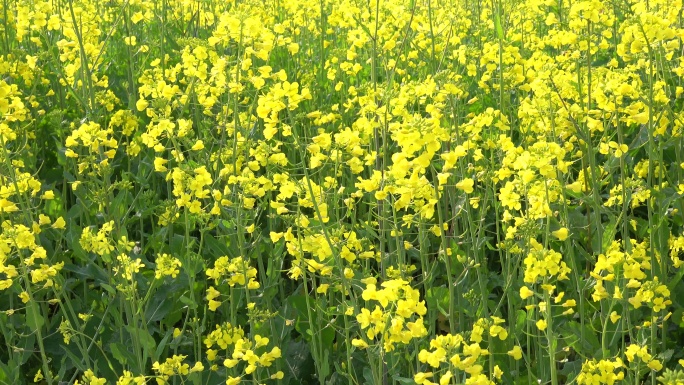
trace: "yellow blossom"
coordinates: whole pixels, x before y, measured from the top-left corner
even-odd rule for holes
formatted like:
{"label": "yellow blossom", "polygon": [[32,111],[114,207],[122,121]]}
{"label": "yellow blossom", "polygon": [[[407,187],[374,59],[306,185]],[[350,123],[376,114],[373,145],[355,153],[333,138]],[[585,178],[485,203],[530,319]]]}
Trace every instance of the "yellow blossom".
{"label": "yellow blossom", "polygon": [[542,331],[544,331],[547,327],[547,322],[543,319],[541,319],[536,322],[536,324],[537,328]]}
{"label": "yellow blossom", "polygon": [[474,180],[471,178],[466,178],[457,183],[456,184],[455,186],[459,189],[463,191],[467,194],[471,194],[474,190],[473,185],[474,187]]}
{"label": "yellow blossom", "polygon": [[568,237],[569,233],[567,228],[563,227],[558,230],[552,232],[552,235],[559,239],[561,241],[565,241]]}

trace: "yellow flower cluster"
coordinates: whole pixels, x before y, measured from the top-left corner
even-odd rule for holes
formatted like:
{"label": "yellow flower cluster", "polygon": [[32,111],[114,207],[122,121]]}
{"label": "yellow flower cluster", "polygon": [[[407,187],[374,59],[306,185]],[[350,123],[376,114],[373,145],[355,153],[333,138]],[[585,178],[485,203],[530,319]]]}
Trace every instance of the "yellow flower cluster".
{"label": "yellow flower cluster", "polygon": [[640,308],[644,302],[656,312],[660,312],[673,303],[669,298],[671,292],[666,285],[660,283],[658,277],[654,277],[653,281],[646,281],[640,285],[632,297],[628,298],[628,302],[636,309]]}
{"label": "yellow flower cluster", "polygon": [[174,182],[173,194],[177,197],[176,204],[179,209],[185,207],[192,213],[196,214],[202,212],[201,200],[209,197],[210,192],[207,188],[213,181],[211,175],[204,166],[193,169],[191,173],[186,172],[179,168],[174,168],[169,175],[170,179]]}
{"label": "yellow flower cluster", "polygon": [[114,268],[114,272],[119,275],[124,279],[129,281],[133,281],[133,274],[138,273],[140,268],[144,267],[143,263],[141,262],[140,258],[133,259],[123,253],[117,256],[117,260],[119,264]]}
{"label": "yellow flower cluster", "polygon": [[124,370],[122,375],[117,380],[116,385],[145,385],[147,380],[146,380],[145,376],[134,376],[130,371]]}
{"label": "yellow flower cluster", "polygon": [[[242,328],[233,326],[229,322],[219,325],[203,340],[207,349],[206,354],[207,359],[210,363],[215,361],[221,356],[225,357],[223,364],[232,374],[228,376],[226,384],[238,384],[246,376],[253,375],[258,368],[270,368],[275,360],[281,357],[282,353],[279,347],[273,347],[269,350],[265,348],[269,345],[270,339],[257,334],[253,335],[253,340],[246,338]],[[279,371],[271,374],[266,378],[275,379],[283,379],[283,373]],[[241,363],[245,364],[240,375],[235,375],[237,367]],[[212,364],[211,370],[218,370],[218,364]]]}
{"label": "yellow flower cluster", "polygon": [[[227,384],[284,379],[285,373],[272,370],[282,353],[277,345],[292,338],[307,343],[320,382],[334,382],[326,365],[347,353],[347,366],[360,355],[407,370],[417,384],[489,384],[502,381],[502,360],[522,359],[522,348],[509,340],[526,338],[520,328],[506,328],[523,306],[537,330],[527,336],[525,370],[552,384],[559,369],[576,373],[579,362],[558,361],[560,346],[582,316],[581,333],[596,333],[603,350],[578,344],[572,357],[587,357],[574,381],[580,384],[613,384],[628,378],[638,382],[644,365],[657,372],[670,363],[656,341],[672,346],[665,322],[682,307],[677,301],[684,237],[681,233],[682,157],[684,74],[682,0],[464,1],[337,0],[235,1],[145,0],[6,1],[0,36],[0,303],[24,303],[22,323],[38,308],[36,337],[61,333],[66,344],[82,343],[77,319],[99,318],[107,331],[113,318],[100,313],[114,303],[139,326],[150,322],[150,338],[162,345],[163,331],[177,327],[173,341],[191,328],[197,338],[209,320],[220,325],[205,338],[207,360]],[[116,373],[118,384],[197,382],[184,377],[204,370],[200,340],[174,345],[172,358],[160,357],[149,373]],[[261,336],[278,324],[273,315],[287,312],[291,302],[276,298],[274,287],[287,288],[286,298],[300,282],[305,288],[312,339],[301,330],[301,313],[291,334]],[[118,290],[92,301],[90,281],[74,276],[85,250]],[[158,290],[188,283],[191,296],[177,295],[167,318],[143,311]],[[320,346],[330,329],[338,339],[342,312],[359,324],[347,334],[352,346]],[[43,366],[36,381],[51,376],[55,350],[37,346]],[[103,384],[93,371],[103,363],[86,360],[81,383]],[[439,335],[424,319],[450,320],[448,335]],[[28,334],[10,328],[8,342],[19,347]],[[139,370],[151,369],[136,346],[125,347],[138,358]],[[89,344],[114,351],[98,335]],[[45,382],[57,383],[72,374],[61,372]],[[630,346],[602,346],[621,337]],[[282,272],[298,283],[281,286]],[[420,293],[440,307],[429,311]],[[43,320],[55,315],[63,318],[60,326]],[[81,287],[92,309],[82,308]],[[61,298],[44,301],[49,291]],[[350,383],[356,368],[347,367]],[[33,358],[18,369],[36,365]]]}
{"label": "yellow flower cluster", "polygon": [[424,325],[423,316],[427,311],[424,301],[419,301],[420,297],[418,290],[411,287],[408,281],[397,279],[385,281],[380,285],[381,289],[376,288],[377,280],[373,278],[364,279],[366,286],[361,296],[367,303],[373,301],[378,302],[380,306],[376,305],[372,311],[365,307],[355,316],[361,329],[366,331],[365,335],[366,339],[352,339],[352,345],[362,348],[369,347],[369,342],[377,338],[385,351],[393,351],[396,343],[406,344],[414,338],[419,338],[427,335],[427,330]]}
{"label": "yellow flower cluster", "polygon": [[[85,385],[104,385],[108,382],[105,378],[101,378],[97,377],[93,371],[94,370],[88,369],[84,372],[82,379],[83,379],[83,384]],[[74,385],[78,385],[82,384],[82,383],[77,380],[74,383]]]}
{"label": "yellow flower cluster", "polygon": [[[113,137],[114,131],[111,127],[107,128],[103,128],[99,124],[91,122],[92,123],[84,123],[72,131],[70,135],[66,138],[65,145],[67,149],[64,154],[69,158],[77,159],[82,158],[78,166],[79,173],[86,173],[91,167],[96,173],[101,173],[109,165],[111,160],[116,155],[116,151],[119,146],[118,141]],[[84,154],[79,154],[79,147],[83,147],[87,152]]]}
{"label": "yellow flower cluster", "polygon": [[625,350],[624,354],[630,364],[636,363],[636,359],[637,359],[647,365],[650,370],[656,371],[660,371],[663,367],[663,366],[660,360],[654,358],[648,351],[648,347],[644,345],[634,344],[630,344]]}
{"label": "yellow flower cluster", "polygon": [[[169,379],[173,376],[186,376],[193,372],[201,372],[204,368],[202,362],[196,362],[192,369],[189,364],[184,362],[186,356],[182,355],[173,355],[172,357],[168,358],[163,362],[153,362],[152,369],[156,374],[156,381],[158,385],[164,385],[169,384]],[[134,384],[138,380],[130,378],[129,383]]]}
{"label": "yellow flower cluster", "polygon": [[679,256],[682,251],[684,251],[684,235],[676,236],[673,235],[669,238],[668,243],[670,251],[670,257],[672,261],[674,268],[680,268],[682,265],[682,261]]}
{"label": "yellow flower cluster", "polygon": [[[238,257],[230,259],[226,256],[218,258],[214,263],[214,267],[206,270],[206,276],[214,280],[215,285],[219,285],[226,284],[231,287],[238,285],[250,290],[255,290],[259,288],[260,284],[256,279],[257,273],[257,269],[250,266],[242,257]],[[210,286],[207,290],[206,298],[208,302],[208,306],[211,311],[215,311],[221,304],[221,301],[215,300],[222,295],[214,286]]]}
{"label": "yellow flower cluster", "polygon": [[[258,100],[257,114],[264,122],[264,129],[263,134],[266,141],[271,139],[279,132],[279,113],[284,110],[291,111],[295,110],[303,100],[311,99],[310,91],[306,88],[299,89],[299,84],[295,82],[291,83],[284,79],[287,75],[280,75],[282,82],[274,84],[270,89],[267,94],[260,96]],[[282,135],[287,136],[291,135],[291,128],[283,123],[282,128]]]}
{"label": "yellow flower cluster", "polygon": [[[493,316],[488,319],[480,319],[474,324],[469,336],[460,334],[450,334],[437,336],[430,341],[430,350],[422,349],[418,356],[419,362],[427,364],[437,372],[419,372],[414,376],[414,380],[417,384],[434,385],[445,385],[450,383],[455,376],[460,376],[458,371],[468,374],[464,384],[480,384],[484,385],[495,384],[485,373],[485,369],[482,364],[485,357],[491,354],[488,348],[484,347],[493,338],[503,341],[507,339],[508,333],[503,325],[505,321],[499,317]],[[520,347],[515,345],[515,348],[507,353],[517,360],[522,357]],[[500,381],[503,372],[496,364],[491,375]],[[429,379],[439,375],[439,382],[434,382]]]}
{"label": "yellow flower cluster", "polygon": [[[7,145],[8,142],[16,139],[16,134],[7,123],[18,122],[24,121],[27,117],[28,109],[22,100],[23,96],[17,84],[8,83],[4,80],[0,80],[0,115],[2,116],[2,120],[0,120],[0,133],[3,145]],[[0,64],[4,64],[4,58],[0,58]]]}
{"label": "yellow flower cluster", "polygon": [[80,238],[80,244],[83,249],[88,252],[92,252],[101,256],[108,256],[115,248],[114,243],[109,234],[113,231],[114,225],[114,221],[110,221],[106,223],[95,233],[93,228],[87,226],[83,231]]}
{"label": "yellow flower cluster", "polygon": [[[64,262],[52,264],[47,263],[47,255],[45,248],[36,243],[37,239],[37,234],[25,226],[21,225],[13,225],[8,221],[4,221],[1,226],[3,231],[0,235],[0,273],[4,275],[4,278],[0,278],[0,290],[6,290],[12,287],[15,278],[19,277],[22,270],[30,272],[31,283],[36,284],[44,282],[43,287],[47,288],[54,285],[54,279],[64,266]],[[22,300],[25,304],[28,299],[26,292],[22,292]],[[46,263],[38,263],[38,260],[42,260]],[[27,257],[21,259],[22,254]],[[24,284],[28,285],[30,283],[26,282]]]}
{"label": "yellow flower cluster", "polygon": [[530,242],[531,250],[523,262],[525,266],[524,282],[528,284],[534,284],[541,280],[545,282],[552,278],[559,280],[564,280],[568,279],[568,274],[572,271],[562,259],[562,256],[558,251],[545,249],[540,243],[533,239]]}
{"label": "yellow flower cluster", "polygon": [[[600,385],[604,384],[611,385],[624,379],[625,374],[621,369],[625,366],[620,358],[616,358],[615,360],[602,360],[598,361],[594,359],[585,361],[582,365],[581,371],[577,377],[577,381],[578,385]],[[618,370],[617,374],[614,370]]]}
{"label": "yellow flower cluster", "polygon": [[[671,304],[670,291],[666,285],[660,283],[657,275],[651,280],[647,280],[648,276],[646,272],[651,269],[651,261],[648,255],[648,245],[646,241],[638,243],[631,238],[631,253],[626,253],[621,250],[622,243],[618,241],[612,242],[606,252],[599,255],[593,271],[589,274],[596,280],[592,297],[595,302],[607,298],[622,299],[625,292],[629,294],[628,303],[635,309],[640,308],[644,302],[656,312],[659,312]],[[622,285],[613,285],[615,290],[612,294],[607,291],[604,282],[613,282],[617,280],[626,282]],[[614,272],[619,272],[621,276],[616,277]]]}
{"label": "yellow flower cluster", "polygon": [[[41,190],[42,185],[36,178],[29,173],[22,171],[23,163],[15,161],[12,170],[8,170],[6,175],[0,175],[0,213],[13,213],[19,211],[20,207],[16,205],[18,204],[21,195],[27,193],[32,197],[36,196]],[[41,197],[47,200],[53,196],[51,192]],[[9,175],[14,175],[14,178],[10,179]]]}
{"label": "yellow flower cluster", "polygon": [[166,253],[159,253],[155,261],[155,279],[160,279],[167,276],[174,278],[180,273],[179,269],[182,265],[180,260]]}
{"label": "yellow flower cluster", "polygon": [[[274,243],[284,238],[288,254],[294,257],[289,272],[290,278],[297,279],[303,276],[305,267],[308,272],[319,274],[324,277],[344,276],[348,279],[354,277],[354,267],[358,266],[358,260],[367,260],[377,258],[377,253],[374,249],[374,245],[363,242],[354,231],[345,231],[341,229],[335,231],[331,234],[325,234],[316,229],[309,229],[310,220],[304,215],[298,215],[296,219],[295,227],[291,227],[285,232],[273,232],[269,235]],[[327,214],[327,204],[319,203],[318,212],[313,219],[318,219],[318,213],[326,222]],[[300,198],[300,205],[313,205],[310,198],[306,195]],[[339,266],[335,260],[337,252],[346,264],[342,264],[342,271],[338,271]],[[296,238],[293,229],[298,227],[303,228],[302,236]],[[322,197],[322,192],[315,200],[319,202]]]}

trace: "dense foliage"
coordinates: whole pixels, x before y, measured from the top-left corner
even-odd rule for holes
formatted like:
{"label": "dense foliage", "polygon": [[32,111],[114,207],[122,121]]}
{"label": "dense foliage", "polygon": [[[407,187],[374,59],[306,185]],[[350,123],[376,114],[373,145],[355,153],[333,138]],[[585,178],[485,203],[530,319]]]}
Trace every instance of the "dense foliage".
{"label": "dense foliage", "polygon": [[287,384],[443,384],[684,384],[684,267],[684,116],[681,97],[684,87],[682,0],[241,0],[3,0],[0,21],[0,384]]}

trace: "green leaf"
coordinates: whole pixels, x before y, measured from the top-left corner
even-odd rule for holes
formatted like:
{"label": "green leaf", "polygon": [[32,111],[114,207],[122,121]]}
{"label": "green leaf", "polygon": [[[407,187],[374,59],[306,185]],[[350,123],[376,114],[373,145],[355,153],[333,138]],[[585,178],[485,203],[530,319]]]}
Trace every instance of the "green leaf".
{"label": "green leaf", "polygon": [[173,330],[168,330],[165,336],[164,337],[160,342],[155,351],[154,357],[154,361],[159,361],[169,340],[170,340],[173,334]]}
{"label": "green leaf", "polygon": [[381,385],[379,384],[375,384],[375,379],[374,381],[372,370],[367,365],[363,370],[363,376],[365,381],[364,385]]}
{"label": "green leaf", "polygon": [[526,311],[522,310],[517,310],[516,313],[516,317],[515,326],[514,328],[516,336],[524,330],[526,321],[527,319],[527,315]]}
{"label": "green leaf", "polygon": [[184,295],[182,295],[179,299],[181,303],[182,303],[187,306],[191,309],[196,309],[197,307],[197,303],[191,300],[191,299]]}
{"label": "green leaf", "polygon": [[188,379],[192,384],[197,385],[201,385],[202,383],[202,372],[193,372],[188,375]]}
{"label": "green leaf", "polygon": [[106,290],[109,293],[113,295],[116,295],[116,290],[110,285],[104,283],[100,283],[100,286]]}
{"label": "green leaf", "polygon": [[132,204],[133,198],[132,194],[126,190],[121,190],[116,196],[113,200],[110,205],[111,215],[115,218],[127,218],[127,213]]}
{"label": "green leaf", "polygon": [[77,369],[82,372],[86,371],[87,369],[83,363],[81,358],[77,357],[74,353],[69,350],[67,346],[62,346],[62,349],[72,362]]}
{"label": "green leaf", "polygon": [[[186,254],[186,236],[179,234],[174,234],[174,235],[170,243],[170,254],[178,256],[182,256]],[[187,239],[187,245],[191,244],[195,237],[190,237],[190,239]]]}
{"label": "green leaf", "polygon": [[35,301],[29,301],[28,303],[26,315],[26,322],[28,327],[33,330],[38,330],[45,324],[43,316],[40,313],[38,306]]}
{"label": "green leaf", "polygon": [[7,365],[6,365],[1,362],[0,363],[0,383],[8,383],[7,378],[7,372],[5,368],[7,368]]}
{"label": "green leaf", "polygon": [[[295,327],[297,331],[305,337],[305,339],[310,340],[311,333],[310,328],[311,319],[309,321],[309,314],[307,307],[305,295],[292,295],[287,299],[288,304],[292,307],[294,311],[292,315],[295,317]],[[315,309],[311,309],[312,316],[315,318]]]}
{"label": "green leaf", "polygon": [[426,300],[429,307],[434,309],[438,309],[444,316],[448,316],[449,302],[449,290],[445,287],[432,287],[427,290],[426,296]]}
{"label": "green leaf", "polygon": [[32,333],[27,337],[19,340],[19,349],[13,354],[15,362],[18,363],[17,367],[20,367],[26,363],[33,355],[34,350],[36,342],[36,333]]}
{"label": "green leaf", "polygon": [[676,274],[670,278],[669,279],[668,284],[668,288],[670,291],[674,291],[676,286],[678,285],[684,275],[684,269],[679,268],[681,269],[678,269]]}
{"label": "green leaf", "polygon": [[[65,234],[65,238],[68,248],[71,249],[78,262],[85,264],[89,261],[88,255],[85,251],[80,244],[80,239],[82,232],[82,228],[74,224],[74,218],[69,218],[69,214],[74,214],[77,218],[80,214],[80,210],[70,209],[66,219],[67,223],[67,231]],[[74,211],[79,211],[75,214]],[[81,207],[79,206],[73,206],[76,207]]]}
{"label": "green leaf", "polygon": [[143,348],[144,354],[145,352],[148,357],[152,357],[152,355],[155,350],[156,343],[153,337],[146,330],[129,325],[125,327],[133,339],[137,337],[139,341]]}
{"label": "green leaf", "polygon": [[584,360],[577,360],[571,361],[565,363],[559,372],[559,374],[571,379],[576,377],[580,373],[583,361]]}
{"label": "green leaf", "polygon": [[205,233],[204,238],[204,245],[210,252],[206,254],[215,257],[211,259],[218,259],[219,257],[229,255],[230,251],[229,252],[229,247],[211,235]]}
{"label": "green leaf", "polygon": [[147,321],[151,323],[159,321],[165,318],[169,312],[173,309],[174,302],[172,296],[171,299],[169,293],[163,290],[159,290],[152,298],[146,311],[145,314]]}
{"label": "green leaf", "polygon": [[579,323],[575,321],[569,322],[561,328],[562,334],[567,336],[566,343],[570,346],[582,356],[585,357],[593,357],[595,352],[600,352],[601,348],[597,335],[590,327],[587,323],[583,326]]}
{"label": "green leaf", "polygon": [[[611,244],[615,239],[617,228],[615,217],[611,215],[608,223],[602,225],[603,230],[601,242],[601,250],[604,251],[608,249]],[[593,250],[597,251],[599,250],[598,246],[600,246],[596,243],[597,237],[593,237]]]}
{"label": "green leaf", "polygon": [[335,330],[331,327],[333,326],[327,326],[321,330],[321,341],[323,346],[326,350],[327,351],[333,344],[335,336]]}
{"label": "green leaf", "polygon": [[119,343],[113,343],[108,346],[113,356],[120,364],[125,365],[128,361],[129,357],[133,357],[123,344]]}
{"label": "green leaf", "polygon": [[319,375],[321,380],[321,382],[325,382],[325,380],[330,374],[330,365],[329,360],[330,352],[327,348],[323,352],[323,356],[322,363],[320,366],[320,371]]}
{"label": "green leaf", "polygon": [[302,341],[298,342],[291,342],[286,345],[285,350],[285,360],[287,364],[286,366],[288,369],[287,374],[288,380],[283,383],[296,384],[300,384],[305,383],[305,379],[311,378],[315,370],[313,361],[310,353],[310,349],[308,344]]}
{"label": "green leaf", "polygon": [[406,385],[415,385],[415,381],[411,378],[402,377],[398,376],[394,375],[396,376],[393,376],[393,380],[401,384]]}
{"label": "green leaf", "polygon": [[504,34],[501,22],[500,16],[498,12],[494,12],[494,17],[495,27],[497,35],[498,40],[504,40]]}

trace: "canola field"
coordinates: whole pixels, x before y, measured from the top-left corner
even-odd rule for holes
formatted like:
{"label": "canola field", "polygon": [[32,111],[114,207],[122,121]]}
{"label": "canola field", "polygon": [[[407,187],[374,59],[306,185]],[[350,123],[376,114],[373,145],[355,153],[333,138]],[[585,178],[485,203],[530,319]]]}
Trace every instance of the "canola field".
{"label": "canola field", "polygon": [[0,0],[0,384],[83,385],[268,385],[363,385],[684,384],[684,58],[683,0]]}

